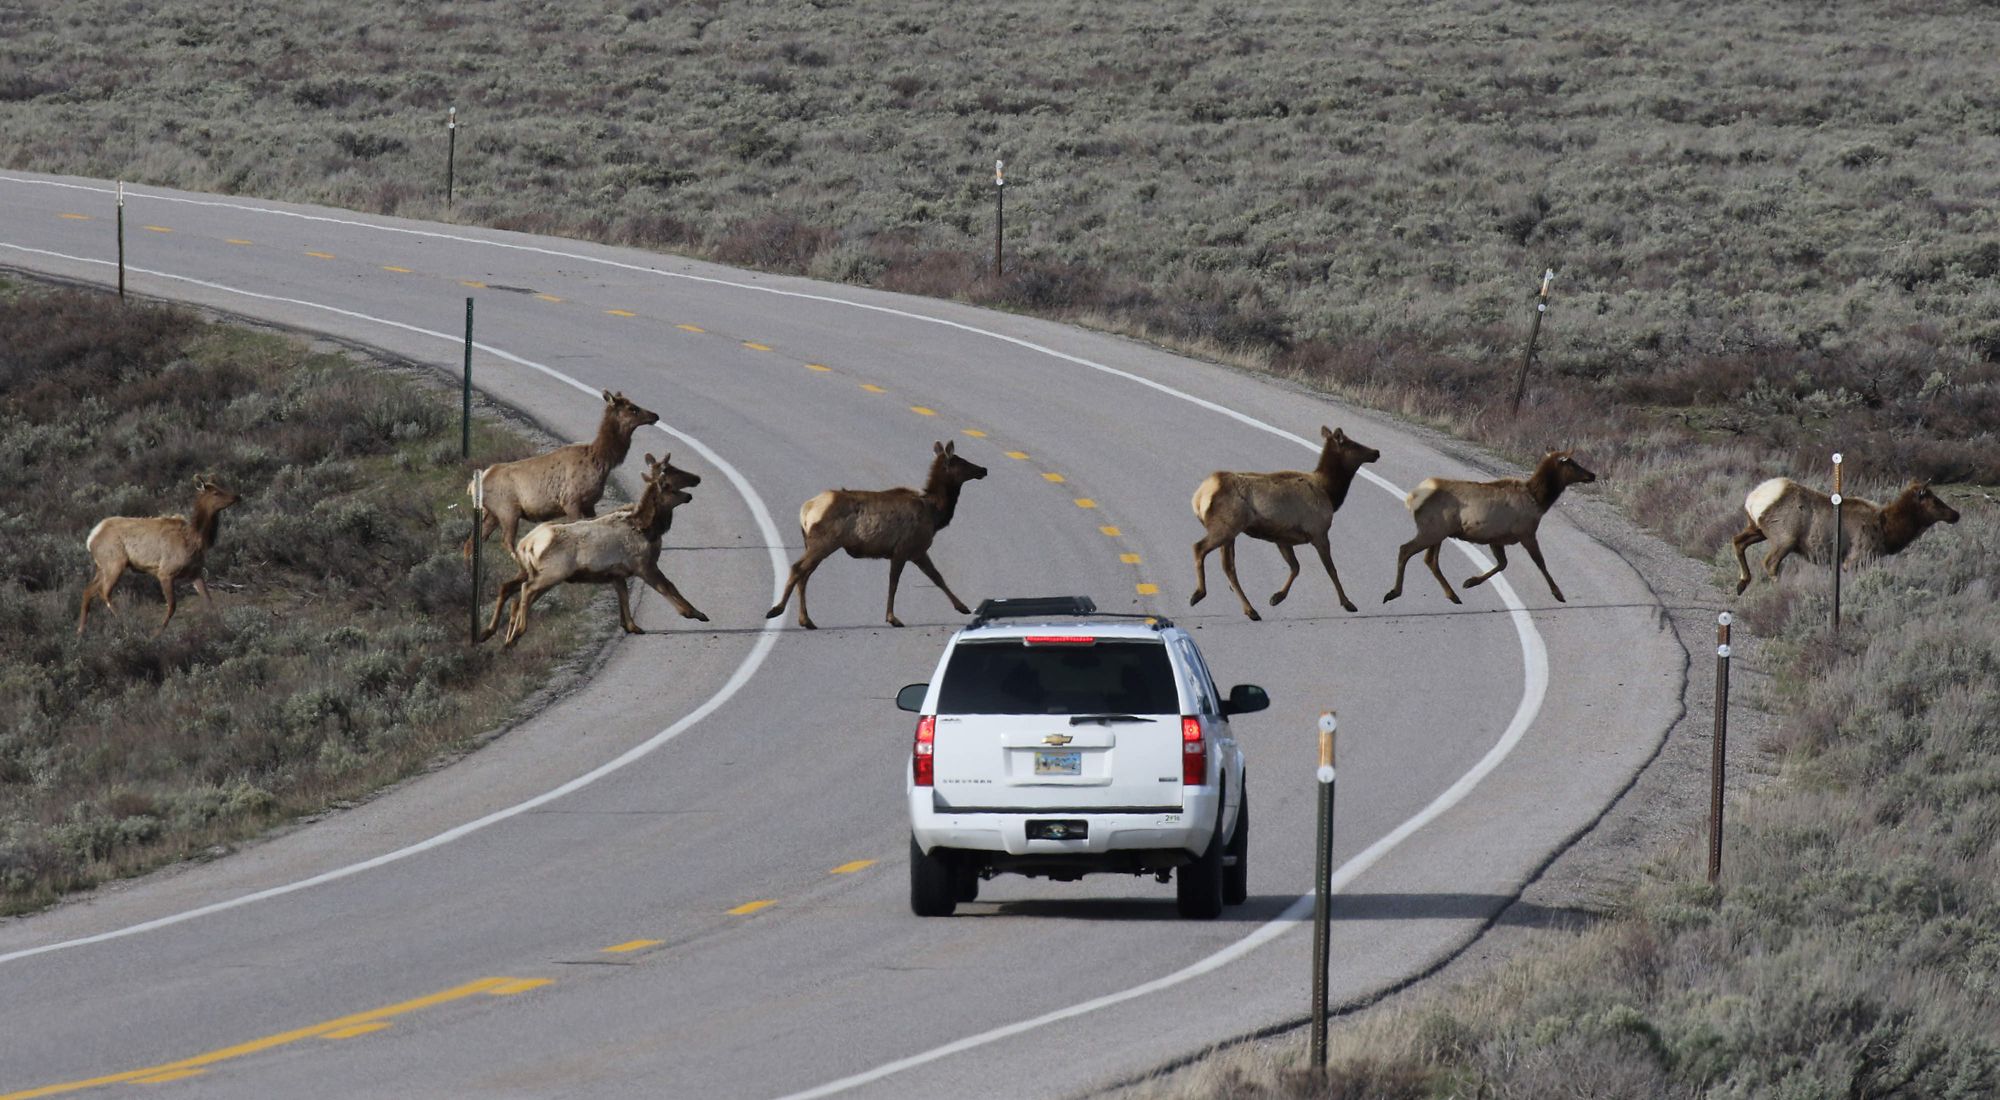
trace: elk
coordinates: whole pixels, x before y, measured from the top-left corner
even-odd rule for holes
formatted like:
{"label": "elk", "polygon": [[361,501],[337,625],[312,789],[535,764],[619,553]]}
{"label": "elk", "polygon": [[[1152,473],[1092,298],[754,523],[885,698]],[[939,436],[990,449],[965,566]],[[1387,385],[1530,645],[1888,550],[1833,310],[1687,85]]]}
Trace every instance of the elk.
{"label": "elk", "polygon": [[[1832,557],[1834,511],[1830,496],[1780,476],[1760,483],[1746,497],[1747,526],[1731,540],[1739,567],[1738,595],[1753,582],[1745,549],[1767,539],[1773,543],[1763,563],[1770,576],[1776,578],[1786,557],[1799,550],[1813,563],[1826,565]],[[1960,514],[1932,492],[1928,481],[1912,480],[1894,500],[1884,506],[1862,499],[1844,498],[1841,507],[1842,567],[1847,569],[1872,558],[1899,553],[1937,522],[1957,523]]]}
{"label": "elk", "polygon": [[937,442],[926,483],[921,491],[907,487],[878,491],[826,490],[801,505],[800,524],[805,544],[804,553],[791,567],[781,599],[765,613],[768,620],[782,614],[795,588],[798,594],[798,624],[805,629],[817,629],[807,613],[806,582],[824,559],[839,549],[858,559],[890,559],[886,621],[897,628],[904,625],[894,614],[894,599],[903,565],[912,562],[943,591],[959,614],[971,611],[950,589],[927,555],[936,533],[951,523],[964,482],[986,477],[987,469],[956,455],[954,443]]}
{"label": "elk", "polygon": [[[602,392],[606,404],[596,436],[591,442],[572,444],[526,459],[494,464],[484,469],[483,518],[478,533],[465,541],[462,554],[469,557],[474,543],[499,529],[509,554],[516,552],[518,526],[522,519],[538,522],[561,518],[572,522],[593,516],[610,472],[626,459],[634,432],[640,427],[658,422],[658,415],[633,403],[623,393]],[[474,494],[478,476],[468,487],[468,494]]]}
{"label": "elk", "polygon": [[1243,592],[1235,570],[1235,539],[1240,534],[1274,543],[1290,571],[1285,583],[1269,600],[1274,608],[1286,598],[1301,569],[1293,547],[1310,542],[1333,582],[1342,607],[1351,613],[1357,610],[1344,591],[1330,555],[1329,530],[1334,513],[1340,508],[1361,465],[1378,460],[1381,452],[1346,437],[1343,431],[1321,426],[1323,448],[1315,470],[1260,473],[1216,471],[1199,484],[1192,500],[1193,512],[1206,528],[1204,536],[1193,545],[1197,584],[1189,605],[1197,604],[1206,596],[1205,559],[1211,551],[1221,548],[1223,573],[1251,621],[1261,618]]}
{"label": "elk", "polygon": [[1557,602],[1567,601],[1547,569],[1536,538],[1540,521],[1569,485],[1594,482],[1597,476],[1574,461],[1571,451],[1549,451],[1528,478],[1476,482],[1430,478],[1422,482],[1404,501],[1416,524],[1418,534],[1400,547],[1394,587],[1382,598],[1385,604],[1401,595],[1406,562],[1421,550],[1427,565],[1453,604],[1463,603],[1439,569],[1439,550],[1448,537],[1492,547],[1497,562],[1490,570],[1466,579],[1465,587],[1476,587],[1507,567],[1506,544],[1521,543],[1542,574]]}
{"label": "elk", "polygon": [[671,466],[670,455],[658,460],[645,456],[649,469],[639,502],[596,518],[542,525],[521,539],[514,555],[520,569],[516,576],[502,583],[489,624],[479,638],[483,642],[495,632],[509,597],[517,599],[503,645],[510,649],[525,632],[530,605],[548,590],[561,583],[613,584],[618,595],[621,627],[629,634],[644,634],[631,613],[629,580],[636,575],[671,603],[683,617],[705,622],[709,618],[689,603],[659,569],[657,562],[665,533],[670,528],[674,509],[693,498],[684,490],[700,483],[697,476]]}
{"label": "elk", "polygon": [[197,592],[212,612],[214,604],[201,573],[205,554],[218,537],[220,511],[240,501],[240,495],[221,486],[210,475],[194,478],[195,498],[190,515],[143,518],[115,516],[99,521],[87,536],[86,546],[95,564],[95,574],[83,592],[77,634],[83,634],[93,598],[101,598],[106,607],[116,614],[111,596],[122,574],[128,567],[154,576],[160,584],[166,611],[155,634],[162,633],[176,610],[175,583],[180,578],[191,578]]}

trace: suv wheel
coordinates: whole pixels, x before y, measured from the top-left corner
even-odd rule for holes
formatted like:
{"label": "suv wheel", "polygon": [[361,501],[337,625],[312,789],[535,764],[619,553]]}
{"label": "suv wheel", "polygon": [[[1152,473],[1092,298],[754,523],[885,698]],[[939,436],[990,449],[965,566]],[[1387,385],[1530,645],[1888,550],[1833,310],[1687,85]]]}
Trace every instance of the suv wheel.
{"label": "suv wheel", "polygon": [[1223,903],[1229,905],[1243,904],[1247,899],[1249,835],[1250,822],[1246,784],[1240,794],[1239,815],[1235,830],[1228,847],[1229,861],[1225,871],[1223,890]]}
{"label": "suv wheel", "polygon": [[952,915],[958,898],[959,886],[955,869],[945,850],[939,849],[930,854],[924,853],[912,835],[910,843],[910,903],[912,911],[918,916],[939,917]]}
{"label": "suv wheel", "polygon": [[955,902],[966,903],[976,901],[980,890],[980,879],[979,870],[972,861],[961,859],[955,868]]}
{"label": "suv wheel", "polygon": [[1175,870],[1177,910],[1182,917],[1193,919],[1213,919],[1219,916],[1223,907],[1225,886],[1224,843],[1221,833],[1222,815],[1218,808],[1215,829],[1203,855]]}

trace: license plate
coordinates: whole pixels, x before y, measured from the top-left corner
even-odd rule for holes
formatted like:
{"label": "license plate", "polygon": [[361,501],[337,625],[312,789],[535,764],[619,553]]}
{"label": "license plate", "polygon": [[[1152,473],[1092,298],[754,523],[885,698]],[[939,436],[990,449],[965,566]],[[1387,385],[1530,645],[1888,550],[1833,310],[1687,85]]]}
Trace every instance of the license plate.
{"label": "license plate", "polygon": [[1036,751],[1034,773],[1038,776],[1080,776],[1081,766],[1081,751]]}

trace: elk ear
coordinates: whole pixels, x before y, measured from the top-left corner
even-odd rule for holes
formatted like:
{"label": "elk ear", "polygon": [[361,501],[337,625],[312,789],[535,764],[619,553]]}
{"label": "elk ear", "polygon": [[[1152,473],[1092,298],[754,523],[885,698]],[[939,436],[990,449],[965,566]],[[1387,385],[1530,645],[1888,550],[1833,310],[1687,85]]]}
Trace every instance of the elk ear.
{"label": "elk ear", "polygon": [[940,456],[946,453],[944,444],[940,441],[934,441],[934,454]]}
{"label": "elk ear", "polygon": [[610,390],[606,389],[601,392],[602,399],[608,403],[613,403],[616,399]]}
{"label": "elk ear", "polygon": [[1344,438],[1343,434],[1339,431],[1330,428],[1322,424],[1321,435],[1323,440],[1332,440]]}
{"label": "elk ear", "polygon": [[646,453],[644,456],[644,461],[647,466],[653,466],[659,464],[651,453]]}
{"label": "elk ear", "polygon": [[949,455],[955,454],[955,441],[949,441],[944,444],[944,454]]}

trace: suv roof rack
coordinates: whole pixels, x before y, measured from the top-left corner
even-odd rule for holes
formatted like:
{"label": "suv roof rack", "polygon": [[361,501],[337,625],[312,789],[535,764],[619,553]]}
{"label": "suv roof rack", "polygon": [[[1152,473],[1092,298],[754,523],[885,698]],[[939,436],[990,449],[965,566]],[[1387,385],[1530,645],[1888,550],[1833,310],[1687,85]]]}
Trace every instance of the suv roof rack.
{"label": "suv roof rack", "polygon": [[1174,625],[1164,616],[1153,614],[1100,612],[1089,596],[1046,596],[1039,597],[985,599],[977,606],[971,626],[976,627],[1001,619],[1015,618],[1095,616],[1142,619],[1158,630]]}

